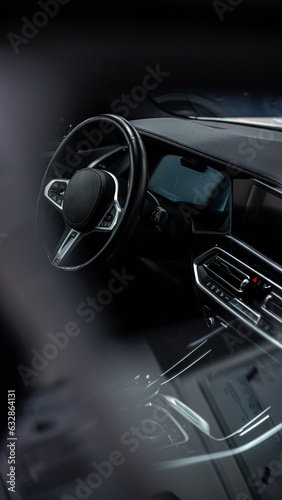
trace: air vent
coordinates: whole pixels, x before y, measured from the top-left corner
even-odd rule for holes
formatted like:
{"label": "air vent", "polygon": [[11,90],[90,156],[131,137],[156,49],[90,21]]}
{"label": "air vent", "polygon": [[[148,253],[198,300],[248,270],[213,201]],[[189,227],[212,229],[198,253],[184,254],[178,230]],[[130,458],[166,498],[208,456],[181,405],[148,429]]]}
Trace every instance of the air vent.
{"label": "air vent", "polygon": [[274,319],[278,321],[280,323],[282,323],[282,297],[278,295],[274,292],[270,293],[272,294],[267,295],[262,306],[263,311]]}
{"label": "air vent", "polygon": [[203,265],[208,275],[216,281],[226,287],[227,286],[233,290],[237,292],[242,293],[245,288],[250,282],[250,277],[235,265],[225,258],[224,258],[217,254],[207,261]]}

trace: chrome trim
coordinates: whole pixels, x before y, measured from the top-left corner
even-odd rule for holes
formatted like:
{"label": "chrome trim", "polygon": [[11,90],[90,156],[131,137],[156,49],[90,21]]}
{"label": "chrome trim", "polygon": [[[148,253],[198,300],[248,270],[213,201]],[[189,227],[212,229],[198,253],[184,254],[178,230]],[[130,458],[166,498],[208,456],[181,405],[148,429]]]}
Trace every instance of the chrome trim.
{"label": "chrome trim", "polygon": [[[235,309],[243,313],[244,315],[244,310],[241,309],[240,306],[243,306],[244,309],[247,310],[256,318],[252,321],[256,324],[258,324],[259,320],[261,319],[261,315],[248,306],[241,300],[240,300],[235,297],[229,301],[229,303],[236,308]],[[248,317],[247,311],[246,311],[245,315],[250,319],[251,319],[249,315]]]}
{"label": "chrome trim", "polygon": [[56,254],[52,260],[52,264],[58,267],[60,263],[70,249],[77,241],[77,240],[81,234],[73,229],[70,229],[69,233],[67,235],[63,241],[59,249]]}
{"label": "chrome trim", "polygon": [[[230,257],[237,262],[242,265],[250,271],[256,275],[261,276],[259,277],[263,278],[275,287],[280,289],[282,293],[282,286],[279,285],[263,274],[242,261],[236,257],[225,250],[218,246],[215,246],[210,249],[194,259],[194,262],[198,262],[199,260],[203,260],[203,257],[204,259],[206,254],[208,256],[211,252],[216,251],[217,251],[221,252]],[[253,251],[254,255],[257,255],[257,252]],[[280,268],[280,272],[282,273],[282,268]]]}
{"label": "chrome trim", "polygon": [[59,178],[55,178],[48,182],[48,183],[45,187],[44,191],[44,195],[52,204],[53,205],[61,211],[63,210],[63,203],[64,199],[62,199],[62,205],[59,204],[53,200],[52,199],[49,195],[48,192],[51,186],[56,182],[64,182],[67,186],[69,182],[69,180],[67,180]]}
{"label": "chrome trim", "polygon": [[[242,294],[244,286],[249,283],[250,279],[250,276],[238,269],[231,263],[221,257],[219,257],[219,258],[223,264],[224,265],[228,267],[229,266],[239,273],[243,274],[242,275],[242,280],[240,284],[239,288],[237,288],[228,281],[220,276],[220,275],[216,273],[216,272],[209,268],[209,264],[203,264],[203,266],[206,270],[207,274],[211,273],[211,274],[219,279],[225,283],[231,288],[237,292]],[[238,277],[238,281],[240,281],[239,279]],[[215,259],[216,261],[216,256]]]}
{"label": "chrome trim", "polygon": [[[118,189],[119,187],[117,178],[111,173],[105,170],[103,171],[113,178],[115,185],[115,190],[114,197],[113,201],[108,208],[100,221],[97,225],[92,232],[95,231],[102,231],[107,232],[112,231],[112,230],[115,226],[123,210],[119,203],[118,198]],[[116,210],[116,213],[112,222],[110,226],[108,227],[100,227],[100,225],[103,221],[106,215],[114,206]]]}
{"label": "chrome trim", "polygon": [[[102,222],[105,216],[113,206],[115,206],[116,212],[115,216],[112,223],[110,227],[104,228],[98,227],[98,225],[92,230],[86,233],[81,233],[73,229],[70,230],[70,231],[62,243],[54,258],[52,262],[53,265],[58,266],[67,253],[80,236],[84,237],[96,231],[104,231],[108,232],[112,230],[115,226],[121,213],[122,213],[122,209],[118,201],[118,182],[115,176],[109,172],[105,171],[108,174],[114,179],[115,184],[115,188],[114,199],[110,206],[104,215],[99,224]],[[77,270],[84,266],[83,264],[71,268],[67,267],[61,267],[61,269],[70,270]],[[75,233],[75,238],[71,235]],[[58,259],[58,262],[55,262],[55,259]]]}
{"label": "chrome trim", "polygon": [[209,436],[210,436],[210,427],[207,421],[197,413],[180,400],[173,396],[167,395],[162,395],[162,397],[165,401],[165,402],[169,404],[171,408],[178,412],[178,413],[188,421],[195,426],[200,430]]}
{"label": "chrome trim", "polygon": [[167,369],[166,371],[161,373],[160,377],[162,377],[168,373],[174,368],[180,364],[191,355],[199,348],[207,342],[207,339],[204,340],[200,343],[202,344],[197,345],[194,349],[184,356],[178,361]]}
{"label": "chrome trim", "polygon": [[175,374],[160,384],[162,386],[170,382],[182,374],[197,363],[199,361],[202,359],[211,352],[212,352],[212,349],[210,349],[207,351],[202,355],[179,372]]}
{"label": "chrome trim", "polygon": [[162,411],[171,421],[174,424],[178,430],[181,435],[182,433],[182,440],[178,442],[169,444],[170,445],[157,446],[157,449],[161,449],[170,448],[174,446],[178,446],[183,444],[189,441],[189,436],[185,430],[178,422],[169,411],[162,406],[153,402],[150,402],[145,405],[145,407],[153,407],[157,409],[158,411]]}
{"label": "chrome trim", "polygon": [[282,274],[282,266],[268,258],[263,254],[258,251],[243,241],[231,235],[226,235],[227,239],[228,238],[240,246],[254,255],[260,259],[270,267],[271,267]]}
{"label": "chrome trim", "polygon": [[282,324],[282,317],[278,316],[270,310],[266,308],[266,305],[269,300],[274,297],[281,301],[281,306],[282,304],[282,297],[281,297],[277,294],[274,292],[270,293],[272,294],[267,295],[261,308],[266,314],[277,321]]}
{"label": "chrome trim", "polygon": [[[233,308],[227,304],[231,301],[227,302],[222,301],[218,296],[214,294],[207,288],[202,284],[199,278],[198,269],[198,264],[211,254],[211,252],[216,251],[220,251],[229,256],[249,269],[257,275],[265,279],[276,287],[282,289],[275,283],[270,280],[260,273],[255,270],[255,271],[249,266],[219,247],[215,246],[210,249],[199,256],[193,261],[193,266],[196,285],[206,294],[212,298],[216,302],[233,316],[235,312]],[[280,348],[282,347],[282,336],[280,341],[272,337],[263,330],[256,324],[247,319],[248,318],[236,310],[236,316],[240,319],[242,323],[249,327],[257,333],[262,336],[267,340],[271,342],[275,345]]]}

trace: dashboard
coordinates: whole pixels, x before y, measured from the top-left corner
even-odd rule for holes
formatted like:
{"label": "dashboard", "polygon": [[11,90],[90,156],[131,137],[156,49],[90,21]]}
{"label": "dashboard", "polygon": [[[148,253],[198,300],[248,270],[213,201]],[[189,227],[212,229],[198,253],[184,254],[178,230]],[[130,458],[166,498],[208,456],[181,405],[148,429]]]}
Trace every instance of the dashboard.
{"label": "dashboard", "polygon": [[280,188],[271,186],[263,182],[251,178],[249,179],[235,179],[233,182],[233,189],[232,234],[249,245],[254,249],[280,265],[282,264],[282,244],[281,225],[282,203],[282,191]]}
{"label": "dashboard", "polygon": [[203,247],[201,254],[194,250],[193,261],[194,278],[200,300],[210,312],[210,322],[219,323],[214,318],[222,318],[229,324],[235,319],[240,321],[245,326],[254,330],[278,346],[282,346],[282,284],[281,280],[282,248],[281,218],[282,214],[282,189],[237,169],[236,175],[228,175],[228,170],[212,167],[207,162],[199,161],[175,154],[166,154],[160,158],[152,169],[148,185],[148,189],[162,198],[174,204],[191,224],[192,232],[193,248],[197,248],[199,241]]}
{"label": "dashboard", "polygon": [[[172,118],[139,120],[135,123],[149,149],[160,151],[150,162],[150,171],[148,189],[156,195],[168,207],[173,205],[181,212],[192,233],[192,256],[195,282],[202,292],[201,270],[207,272],[209,278],[214,279],[222,285],[226,291],[236,293],[236,298],[243,304],[245,296],[250,308],[250,302],[260,301],[264,313],[272,302],[269,296],[272,290],[275,295],[280,295],[282,263],[282,238],[281,227],[282,205],[282,177],[279,172],[281,165],[280,156],[281,140],[281,131],[266,131],[264,147],[256,150],[256,154],[249,156],[242,154],[242,142],[248,135],[250,144],[255,144],[256,136],[260,137],[262,131],[258,128],[231,124],[196,123],[192,121]],[[273,306],[276,312],[272,318],[280,322],[279,306]],[[207,295],[211,295],[210,290],[205,289]]]}

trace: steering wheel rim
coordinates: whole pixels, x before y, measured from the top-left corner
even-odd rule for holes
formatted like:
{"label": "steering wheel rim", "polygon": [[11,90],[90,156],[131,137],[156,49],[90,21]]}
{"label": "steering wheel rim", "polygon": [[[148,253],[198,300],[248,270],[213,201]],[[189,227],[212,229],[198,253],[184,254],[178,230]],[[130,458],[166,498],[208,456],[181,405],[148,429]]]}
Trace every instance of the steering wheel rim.
{"label": "steering wheel rim", "polygon": [[[132,124],[124,118],[114,114],[101,114],[85,120],[72,129],[59,145],[48,164],[40,186],[36,210],[37,227],[48,259],[54,267],[67,271],[78,270],[96,261],[110,262],[127,243],[135,230],[141,214],[146,194],[148,178],[148,170],[146,152],[143,142],[138,132]],[[129,163],[126,194],[124,200],[120,200],[120,180],[115,174],[100,166],[103,159],[108,158],[118,151],[128,155]],[[82,262],[68,263],[77,247],[89,236],[94,234],[103,241],[88,259]],[[63,231],[52,250],[44,226],[50,215],[49,224],[55,213],[60,215]],[[105,153],[104,141],[109,142],[111,136],[119,137],[118,144],[111,149],[107,143],[108,153]],[[103,155],[97,156],[100,147]],[[93,161],[92,157],[93,151],[96,156]]]}

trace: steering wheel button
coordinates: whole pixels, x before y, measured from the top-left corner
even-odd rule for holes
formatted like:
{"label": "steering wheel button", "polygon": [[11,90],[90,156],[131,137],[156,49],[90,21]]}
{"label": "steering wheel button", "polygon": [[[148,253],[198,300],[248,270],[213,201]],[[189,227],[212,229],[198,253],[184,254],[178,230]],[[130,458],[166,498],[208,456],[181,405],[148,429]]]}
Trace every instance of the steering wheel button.
{"label": "steering wheel button", "polygon": [[[112,114],[100,114],[96,117],[90,118],[74,127],[59,145],[47,167],[44,177],[50,180],[46,185],[42,181],[38,199],[38,209],[36,215],[36,222],[40,227],[41,221],[46,222],[47,230],[43,237],[43,245],[50,263],[65,270],[77,270],[86,266],[97,259],[108,260],[109,254],[112,260],[119,251],[119,238],[125,241],[130,241],[131,235],[138,224],[143,207],[143,202],[146,194],[148,178],[148,167],[144,144],[139,133],[130,122],[120,116]],[[114,136],[112,141],[106,138],[101,145],[102,155],[83,168],[74,168],[70,171],[66,168],[66,174],[56,172],[55,164],[66,166],[63,162],[68,148],[80,149],[79,143],[85,142],[84,132],[90,133],[104,122],[114,128],[118,136],[118,142]],[[121,172],[116,175],[107,171],[105,167],[113,165],[116,160],[116,154],[125,153],[128,170],[125,181]],[[100,234],[93,238],[93,249],[89,248],[89,235],[98,230],[109,233],[115,224],[115,230],[109,239]],[[124,207],[119,204],[120,189],[124,186],[122,196]],[[57,224],[57,214],[62,216],[61,225]],[[51,226],[53,221],[56,225],[53,232]],[[62,229],[62,235],[56,228]],[[53,178],[55,172],[59,177]],[[46,198],[50,203],[46,206]],[[54,216],[54,206],[57,210]],[[119,218],[120,212],[124,215]],[[72,229],[74,233],[71,237]]]}

